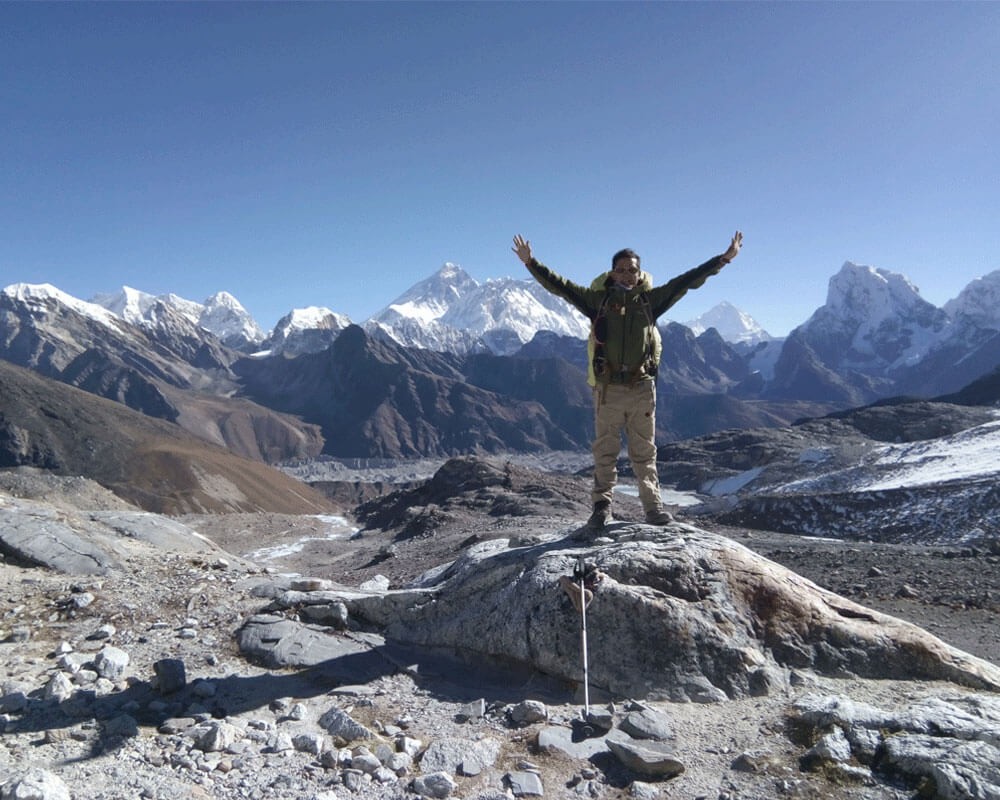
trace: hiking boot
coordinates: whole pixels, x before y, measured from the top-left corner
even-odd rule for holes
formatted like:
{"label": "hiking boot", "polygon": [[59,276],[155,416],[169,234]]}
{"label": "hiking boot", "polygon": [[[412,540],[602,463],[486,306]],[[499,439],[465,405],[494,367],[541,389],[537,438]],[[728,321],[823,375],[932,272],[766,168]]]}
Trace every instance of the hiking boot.
{"label": "hiking boot", "polygon": [[674,521],[673,516],[668,512],[661,508],[654,508],[646,511],[645,516],[645,522],[650,525],[660,526],[669,524]]}
{"label": "hiking boot", "polygon": [[587,527],[594,531],[602,529],[612,520],[610,502],[606,501],[600,501],[594,504],[593,511],[587,522]]}

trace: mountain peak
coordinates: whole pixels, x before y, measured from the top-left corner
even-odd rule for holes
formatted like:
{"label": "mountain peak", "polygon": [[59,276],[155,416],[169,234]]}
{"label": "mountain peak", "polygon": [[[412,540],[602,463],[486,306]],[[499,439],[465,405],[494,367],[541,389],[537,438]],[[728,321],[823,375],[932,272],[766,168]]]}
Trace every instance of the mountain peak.
{"label": "mountain peak", "polygon": [[733,343],[745,343],[753,345],[774,338],[750,316],[727,301],[722,301],[711,309],[698,317],[684,324],[698,336],[710,328],[715,328],[725,341]]}
{"label": "mountain peak", "polygon": [[866,319],[870,322],[877,322],[901,312],[906,313],[933,307],[920,296],[918,288],[903,275],[884,269],[847,261],[829,281],[826,307],[839,316],[856,320]]}
{"label": "mountain peak", "polygon": [[460,266],[451,262],[445,262],[436,273],[437,277],[448,280],[459,279],[465,280],[470,278],[467,272]]}
{"label": "mountain peak", "polygon": [[589,323],[561,299],[550,294],[533,280],[500,279],[479,283],[459,266],[448,262],[433,275],[415,285],[367,321],[366,329],[377,330],[400,344],[434,350],[448,350],[463,352],[483,346],[485,339],[494,351],[512,352],[531,339],[538,330],[548,330],[567,335],[585,337],[589,331]]}
{"label": "mountain peak", "polygon": [[830,280],[827,301],[798,329],[813,349],[829,363],[856,370],[868,375],[882,375],[905,364],[912,364],[924,357],[940,338],[949,321],[945,312],[922,298],[917,287],[901,274],[848,261]]}

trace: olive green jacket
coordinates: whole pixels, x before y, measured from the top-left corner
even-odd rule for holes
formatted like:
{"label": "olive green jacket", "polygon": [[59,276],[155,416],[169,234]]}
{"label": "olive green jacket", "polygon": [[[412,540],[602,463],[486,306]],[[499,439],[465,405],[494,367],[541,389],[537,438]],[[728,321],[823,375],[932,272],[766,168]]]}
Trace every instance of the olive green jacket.
{"label": "olive green jacket", "polygon": [[660,286],[652,287],[647,273],[640,273],[640,279],[635,288],[626,290],[616,285],[610,275],[601,287],[586,287],[564,278],[534,259],[526,267],[545,289],[564,299],[584,314],[592,323],[592,338],[597,344],[591,367],[597,381],[626,383],[655,379],[660,354],[657,342],[656,320],[684,296],[688,290],[700,287],[710,276],[718,273],[727,262],[719,255]]}

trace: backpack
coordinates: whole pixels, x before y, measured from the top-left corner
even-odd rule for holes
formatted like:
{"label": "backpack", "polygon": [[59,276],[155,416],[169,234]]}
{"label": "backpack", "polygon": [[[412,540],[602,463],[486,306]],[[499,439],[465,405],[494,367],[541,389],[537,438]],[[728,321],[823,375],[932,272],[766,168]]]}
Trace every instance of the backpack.
{"label": "backpack", "polygon": [[[652,278],[647,272],[641,271],[637,285],[643,290],[640,299],[649,323],[647,330],[644,361],[645,373],[655,379],[660,361],[662,350],[662,342],[660,333],[655,323],[646,292],[652,288]],[[606,360],[604,353],[604,344],[597,335],[598,326],[601,320],[607,316],[607,307],[611,298],[611,291],[607,290],[597,312],[591,322],[590,334],[588,338],[588,383],[592,388],[597,386],[599,378],[605,370]],[[605,272],[595,278],[590,288],[594,290],[606,289],[606,282],[610,276],[610,272]]]}

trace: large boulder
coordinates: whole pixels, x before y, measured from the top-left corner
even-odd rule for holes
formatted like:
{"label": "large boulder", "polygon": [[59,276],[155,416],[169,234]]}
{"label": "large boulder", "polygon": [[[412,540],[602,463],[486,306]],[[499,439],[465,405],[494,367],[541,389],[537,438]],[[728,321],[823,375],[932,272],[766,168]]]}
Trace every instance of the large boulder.
{"label": "large boulder", "polygon": [[583,557],[605,574],[586,613],[590,684],[619,695],[693,701],[714,701],[766,692],[794,668],[811,669],[824,674],[893,679],[946,680],[976,688],[1000,690],[1000,668],[948,645],[917,626],[851,602],[724,537],[678,523],[662,529],[641,525],[616,526],[617,541],[596,545],[555,537],[534,546],[509,548],[503,539],[472,546],[446,570],[436,572],[414,590],[344,596],[352,615],[380,625],[388,639],[423,646],[454,648],[467,654],[521,661],[562,679],[582,679],[580,617],[558,583]]}

